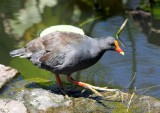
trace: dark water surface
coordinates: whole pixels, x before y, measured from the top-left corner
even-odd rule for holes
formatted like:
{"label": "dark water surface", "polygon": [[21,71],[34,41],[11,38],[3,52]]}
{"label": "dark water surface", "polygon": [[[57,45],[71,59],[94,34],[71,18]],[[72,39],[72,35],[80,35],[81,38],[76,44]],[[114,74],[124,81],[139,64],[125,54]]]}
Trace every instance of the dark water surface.
{"label": "dark water surface", "polygon": [[[139,12],[140,17],[136,15],[135,12],[131,13],[127,13],[124,9],[125,4],[122,3],[121,0],[115,0],[111,2],[101,3],[102,2],[96,3],[84,2],[80,0],[70,0],[66,2],[65,0],[44,0],[46,1],[38,0],[25,0],[27,1],[19,0],[7,0],[5,1],[1,1],[0,6],[0,63],[11,66],[17,69],[21,72],[21,79],[16,79],[19,81],[26,79],[30,81],[44,82],[49,81],[55,81],[52,73],[39,69],[34,66],[28,61],[24,59],[14,58],[9,57],[9,51],[25,45],[26,43],[34,38],[36,38],[43,29],[49,26],[60,24],[68,24],[77,26],[82,28],[86,33],[88,35],[92,37],[104,37],[108,35],[114,35],[125,19],[128,18],[129,20],[127,25],[121,34],[121,37],[126,46],[123,49],[125,53],[125,56],[121,56],[121,55],[115,52],[106,52],[99,62],[92,67],[74,74],[74,77],[79,80],[90,83],[94,85],[101,86],[108,86],[117,87],[123,90],[136,91],[136,92],[154,96],[155,97],[160,98],[160,35],[159,31],[160,25],[160,19],[148,16],[143,13]],[[5,91],[11,89],[7,87],[3,92],[5,95]]]}

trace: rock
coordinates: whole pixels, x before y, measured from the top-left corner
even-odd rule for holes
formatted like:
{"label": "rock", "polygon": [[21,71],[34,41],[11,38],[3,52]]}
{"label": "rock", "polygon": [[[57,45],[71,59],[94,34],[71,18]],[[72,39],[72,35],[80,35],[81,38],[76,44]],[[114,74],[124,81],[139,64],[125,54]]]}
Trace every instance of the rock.
{"label": "rock", "polygon": [[[6,98],[13,98],[16,100],[4,99],[0,99],[0,113],[27,113],[27,111],[30,113],[86,113],[84,112],[91,113],[98,113],[96,112],[105,113],[122,113],[126,112],[131,113],[133,112],[144,113],[148,112],[153,113],[159,113],[160,111],[160,101],[157,99],[149,96],[141,95],[136,94],[124,93],[121,91],[119,91],[119,95],[115,98],[113,100],[107,99],[98,98],[94,95],[87,91],[83,92],[82,93],[80,89],[75,91],[75,89],[70,87],[67,89],[69,96],[70,99],[66,99],[63,95],[52,92],[49,91],[41,88],[26,88],[24,84],[24,88],[21,89],[13,95],[10,95]],[[14,69],[0,65],[0,81],[1,87],[8,81],[12,79],[19,72]],[[106,92],[101,92],[104,96],[105,97],[112,95],[112,93]],[[22,86],[22,84],[17,84],[21,82],[19,81],[14,83],[14,86]],[[6,96],[6,93],[1,94]],[[13,91],[17,90],[16,87]],[[123,98],[122,100],[122,96],[123,94]],[[25,83],[24,80],[23,83]],[[54,88],[57,89],[57,87]]]}
{"label": "rock", "polygon": [[150,96],[140,95],[135,95],[135,97],[134,97],[130,106],[130,108],[140,112],[141,113],[148,113],[146,112],[151,113],[160,113],[160,101],[157,99]]}
{"label": "rock", "polygon": [[[82,97],[68,97],[71,99],[66,99],[63,95],[59,94],[52,93],[46,90],[38,88],[34,88],[36,89],[26,90],[28,89],[23,90],[17,94],[16,98],[15,98],[16,100],[24,102],[29,112],[30,113],[75,113],[96,112],[98,111],[104,113],[107,111],[111,111],[112,107],[111,109],[109,109],[105,107],[97,101],[95,99]],[[110,101],[109,100],[107,103],[108,107],[110,103]]]}
{"label": "rock", "polygon": [[0,88],[1,88],[8,82],[16,76],[18,72],[17,70],[10,67],[5,66],[1,64],[0,65]]}
{"label": "rock", "polygon": [[53,93],[52,93],[48,91],[43,89],[37,88],[38,89],[34,89],[30,91],[28,90],[23,90],[17,94],[16,99],[19,101],[23,101],[28,109],[30,113],[35,113],[39,112],[46,113],[50,112],[49,113],[55,112],[55,110],[61,108],[61,110],[65,112],[68,111],[68,107],[71,105],[72,101],[64,98],[64,96],[59,94],[60,95]]}
{"label": "rock", "polygon": [[[30,113],[86,113],[84,112],[93,113],[97,112],[104,113],[109,113],[116,112],[114,113],[125,112],[131,113],[137,111],[141,113],[151,112],[156,113],[160,111],[160,101],[154,98],[149,96],[139,95],[134,95],[132,99],[131,100],[132,94],[127,93],[123,93],[123,102],[121,95],[120,95],[113,100],[97,98],[97,96],[93,95],[88,95],[88,97],[84,96],[80,96],[74,97],[74,93],[73,92],[71,97],[70,95],[70,100],[65,98],[63,95],[59,94],[52,93],[49,91],[43,89],[37,88],[36,88],[34,89],[26,90],[28,89],[23,90],[17,94],[16,99],[16,100],[24,102],[25,105]],[[102,94],[106,97],[113,94],[107,93],[109,92],[105,92]]]}
{"label": "rock", "polygon": [[0,113],[27,113],[27,110],[23,103],[18,101],[7,99],[0,99]]}

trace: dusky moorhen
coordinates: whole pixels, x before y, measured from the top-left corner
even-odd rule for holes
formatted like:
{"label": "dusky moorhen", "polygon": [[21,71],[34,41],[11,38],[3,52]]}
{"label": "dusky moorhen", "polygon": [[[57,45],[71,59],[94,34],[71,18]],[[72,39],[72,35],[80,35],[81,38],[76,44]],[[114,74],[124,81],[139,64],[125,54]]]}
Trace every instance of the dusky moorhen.
{"label": "dusky moorhen", "polygon": [[67,76],[67,80],[74,84],[87,88],[88,88],[97,94],[97,95],[102,96],[97,90],[104,90],[111,91],[106,89],[108,88],[103,88],[95,86],[82,82],[77,81],[72,78],[71,75],[74,72],[85,69],[95,64],[102,56],[105,52],[110,51],[115,51],[123,55],[124,55],[124,53],[120,47],[118,41],[114,38],[110,36],[99,38],[92,38],[88,36],[86,36],[82,30],[76,27],[68,25],[58,25],[46,29],[41,33],[40,37],[37,38],[29,42],[26,46],[16,50],[11,51],[10,54],[13,57],[19,56],[21,58],[25,58],[29,59],[32,63],[40,68],[42,68],[50,71],[54,73],[55,74],[57,83],[60,88],[62,88],[61,78],[60,80],[59,74],[64,74]]}

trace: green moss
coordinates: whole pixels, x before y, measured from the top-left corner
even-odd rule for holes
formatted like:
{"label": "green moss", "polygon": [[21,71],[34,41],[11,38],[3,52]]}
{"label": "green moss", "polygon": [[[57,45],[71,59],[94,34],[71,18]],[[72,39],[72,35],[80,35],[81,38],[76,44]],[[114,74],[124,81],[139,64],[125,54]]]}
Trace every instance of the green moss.
{"label": "green moss", "polygon": [[115,102],[112,104],[116,106],[115,107],[112,112],[115,113],[126,113],[124,112],[130,113],[133,113],[131,109],[133,108],[129,108],[128,111],[128,112],[127,111],[127,107],[125,106],[120,102]]}

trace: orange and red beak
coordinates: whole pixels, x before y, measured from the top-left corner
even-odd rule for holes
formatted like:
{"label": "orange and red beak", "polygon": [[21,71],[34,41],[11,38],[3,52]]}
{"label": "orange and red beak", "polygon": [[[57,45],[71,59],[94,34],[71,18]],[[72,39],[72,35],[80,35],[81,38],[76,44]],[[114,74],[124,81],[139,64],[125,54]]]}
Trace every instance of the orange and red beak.
{"label": "orange and red beak", "polygon": [[122,49],[120,48],[117,40],[114,41],[116,47],[115,50],[122,55],[124,55],[124,53]]}

